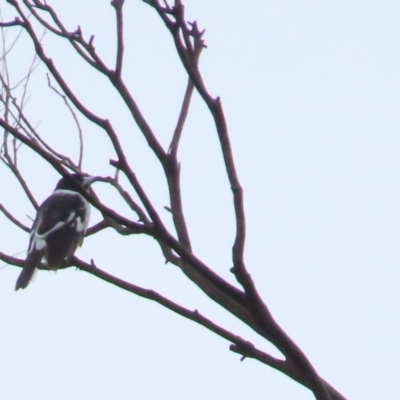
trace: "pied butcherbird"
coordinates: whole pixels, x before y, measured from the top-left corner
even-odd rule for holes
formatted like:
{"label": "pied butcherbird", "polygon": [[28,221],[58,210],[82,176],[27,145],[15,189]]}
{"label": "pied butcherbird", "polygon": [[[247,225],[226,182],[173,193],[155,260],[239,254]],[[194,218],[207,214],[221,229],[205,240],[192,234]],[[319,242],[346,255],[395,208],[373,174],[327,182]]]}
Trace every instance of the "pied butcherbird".
{"label": "pied butcherbird", "polygon": [[17,280],[15,290],[22,289],[27,287],[43,257],[49,269],[57,269],[64,265],[74,254],[78,246],[81,246],[87,229],[90,217],[90,206],[88,202],[79,192],[88,187],[94,182],[102,178],[90,176],[86,177],[76,174],[66,176],[59,180],[54,191],[39,207],[33,224],[26,258],[23,269]]}

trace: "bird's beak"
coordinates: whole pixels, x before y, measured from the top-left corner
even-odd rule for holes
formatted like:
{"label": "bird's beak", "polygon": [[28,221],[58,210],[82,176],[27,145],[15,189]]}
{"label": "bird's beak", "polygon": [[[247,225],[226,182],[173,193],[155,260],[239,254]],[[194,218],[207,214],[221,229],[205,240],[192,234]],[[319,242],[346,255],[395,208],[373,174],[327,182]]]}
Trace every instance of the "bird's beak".
{"label": "bird's beak", "polygon": [[96,176],[87,176],[83,178],[82,185],[84,187],[88,187],[93,183],[102,179],[102,177]]}

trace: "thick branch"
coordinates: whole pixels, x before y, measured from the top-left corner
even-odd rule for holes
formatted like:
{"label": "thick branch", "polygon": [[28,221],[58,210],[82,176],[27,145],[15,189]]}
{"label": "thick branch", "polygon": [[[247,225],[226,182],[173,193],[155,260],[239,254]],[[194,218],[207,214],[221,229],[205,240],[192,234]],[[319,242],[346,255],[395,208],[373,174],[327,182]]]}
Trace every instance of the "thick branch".
{"label": "thick branch", "polygon": [[[329,390],[320,378],[304,354],[276,323],[267,307],[260,297],[251,278],[246,269],[243,258],[245,238],[245,217],[243,201],[243,192],[236,171],[225,118],[222,106],[219,98],[213,99],[206,89],[193,54],[192,46],[187,43],[191,36],[194,42],[201,40],[202,32],[198,31],[196,23],[192,24],[192,30],[188,30],[184,17],[183,7],[180,0],[176,0],[174,9],[166,9],[161,7],[158,0],[152,0],[147,2],[155,8],[172,34],[176,48],[183,64],[190,78],[193,82],[197,90],[207,105],[214,119],[219,139],[229,181],[232,189],[236,222],[236,235],[232,251],[234,265],[232,271],[244,289],[249,301],[249,306],[256,321],[256,327],[251,324],[254,329],[273,343],[289,358],[288,362],[293,362],[299,371],[312,387],[317,399],[330,400]],[[173,24],[168,16],[172,14],[176,18]],[[182,42],[182,35],[185,41]]]}
{"label": "thick branch", "polygon": [[153,151],[163,166],[166,162],[167,157],[165,152],[161,145],[158,141],[153,131],[141,112],[136,102],[122,79],[114,74],[110,73],[107,75],[114,86],[127,106],[133,118],[140,129],[147,142],[149,146]]}
{"label": "thick branch", "polygon": [[[196,310],[193,311],[185,308],[163,296],[156,291],[143,288],[125,281],[110,274],[98,268],[93,262],[89,264],[75,257],[74,257],[69,265],[64,267],[74,266],[120,288],[144,298],[151,300],[180,315],[201,325],[221,337],[232,343],[230,350],[243,356],[242,360],[245,358],[253,358],[280,371],[311,390],[314,389],[304,379],[302,375],[299,375],[297,369],[285,361],[276,358],[258,349],[251,343],[216,324],[201,314]],[[24,261],[0,252],[0,259],[5,262],[12,265],[23,267]],[[347,400],[328,384],[326,384],[332,400]],[[38,269],[49,270],[45,265],[41,265]]]}

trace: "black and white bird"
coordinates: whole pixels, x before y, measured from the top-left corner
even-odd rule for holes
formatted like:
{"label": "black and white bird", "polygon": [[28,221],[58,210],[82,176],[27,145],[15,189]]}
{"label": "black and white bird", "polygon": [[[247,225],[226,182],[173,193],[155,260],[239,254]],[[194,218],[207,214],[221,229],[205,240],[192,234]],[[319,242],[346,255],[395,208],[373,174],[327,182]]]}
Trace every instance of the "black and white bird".
{"label": "black and white bird", "polygon": [[82,245],[83,239],[89,222],[90,214],[90,206],[87,200],[79,193],[80,187],[87,188],[94,182],[101,178],[89,176],[85,177],[77,174],[73,174],[62,178],[58,183],[54,191],[40,206],[33,224],[30,239],[26,260],[22,271],[17,280],[15,290],[27,287],[37,267],[43,257],[49,269],[58,269],[73,256],[78,246]]}

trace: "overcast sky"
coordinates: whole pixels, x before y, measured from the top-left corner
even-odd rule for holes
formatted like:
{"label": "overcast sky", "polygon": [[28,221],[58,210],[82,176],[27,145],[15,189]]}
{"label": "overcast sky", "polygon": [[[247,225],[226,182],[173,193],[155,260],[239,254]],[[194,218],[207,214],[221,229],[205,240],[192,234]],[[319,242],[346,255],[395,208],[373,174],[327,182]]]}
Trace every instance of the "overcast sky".
{"label": "overcast sky", "polygon": [[[396,399],[400,390],[399,378],[400,336],[399,307],[400,179],[400,4],[396,1],[237,1],[185,0],[187,16],[205,30],[206,49],[201,56],[202,75],[211,94],[222,98],[240,178],[244,188],[248,228],[245,258],[250,272],[277,321],[304,351],[322,377],[346,397],[353,400]],[[222,400],[262,399],[277,400],[313,400],[312,392],[257,361],[245,360],[230,352],[228,342],[162,308],[79,271],[39,272],[35,282],[24,291],[13,291],[19,269],[2,265],[0,272],[0,398],[13,400],[128,399],[154,400],[199,399]],[[225,279],[235,282],[229,271],[234,227],[232,201],[212,120],[196,93],[178,154],[182,168],[183,199],[195,252]],[[157,14],[140,0],[127,0],[125,5],[126,59],[123,76],[164,147],[168,147],[187,80],[168,34]],[[77,255],[88,262],[93,257],[99,267],[133,283],[156,290],[187,307],[197,310],[276,356],[275,350],[202,294],[175,266],[166,265],[154,240],[140,237],[121,238],[109,230],[87,239]],[[121,137],[135,171],[168,224],[167,193],[160,169],[121,102],[101,77],[75,58],[68,46],[45,34],[45,48],[83,101],[102,117],[111,119]],[[78,149],[76,128],[61,100],[46,85],[45,68],[39,65],[32,78],[27,112],[45,138],[77,161]],[[72,32],[79,24],[86,38],[94,34],[96,48],[111,68],[115,54],[114,11],[107,0],[73,1],[50,0]],[[114,172],[107,162],[114,155],[104,134],[80,118],[85,135],[84,171],[108,176]],[[21,149],[21,167],[39,203],[51,193],[60,176],[26,149]],[[7,171],[0,165],[0,200],[26,224],[30,225],[35,212]],[[0,251],[24,257],[29,236],[16,230],[0,215]],[[23,35],[10,58],[12,80],[19,81],[34,50]],[[104,184],[96,183],[94,189],[111,207],[122,207]],[[5,21],[12,17],[5,0],[0,3]],[[92,211],[93,224],[101,217]]]}

